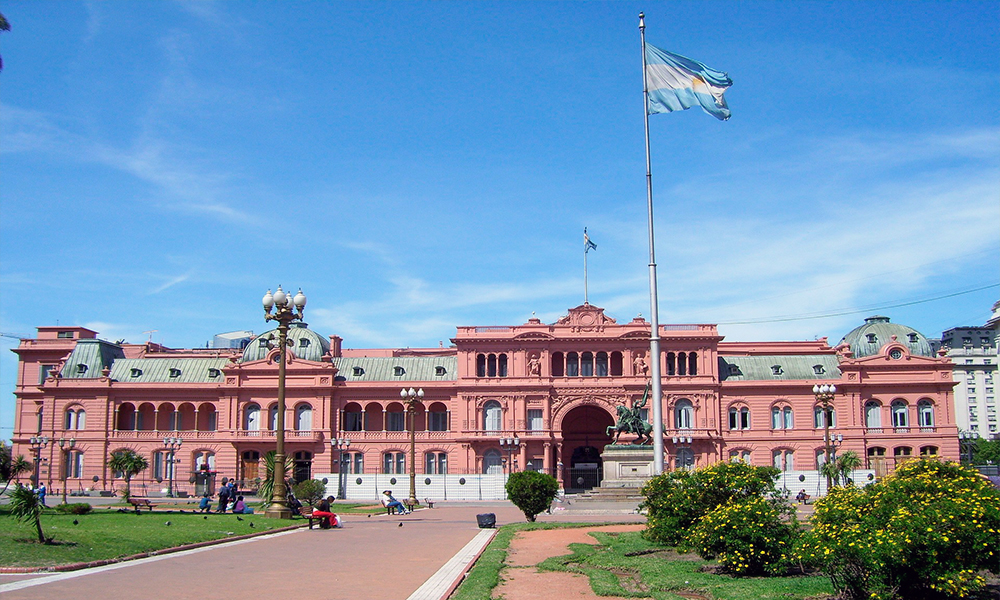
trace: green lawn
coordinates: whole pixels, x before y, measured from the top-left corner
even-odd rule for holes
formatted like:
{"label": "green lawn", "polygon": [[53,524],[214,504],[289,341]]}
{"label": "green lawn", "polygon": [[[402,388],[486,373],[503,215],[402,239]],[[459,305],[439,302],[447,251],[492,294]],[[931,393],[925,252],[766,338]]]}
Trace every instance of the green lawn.
{"label": "green lawn", "polygon": [[[124,505],[96,506],[91,513],[83,515],[64,514],[53,509],[44,510],[41,521],[44,534],[55,542],[50,545],[38,544],[33,525],[20,522],[9,514],[9,507],[0,505],[0,565],[12,567],[41,567],[110,559],[210,540],[229,538],[304,523],[300,518],[292,521],[264,518],[258,505],[254,515],[204,514],[194,512],[197,506],[186,501],[157,500],[155,510],[151,512],[144,510],[138,516],[132,511],[120,512]],[[383,510],[380,505],[349,503],[336,503],[333,512],[345,514],[372,514]]]}
{"label": "green lawn", "polygon": [[[830,597],[834,592],[826,576],[806,576],[763,578],[738,578],[700,571],[701,567],[712,566],[712,562],[703,560],[692,554],[678,554],[673,549],[653,544],[643,539],[639,532],[617,533],[599,533],[593,534],[599,545],[571,544],[571,554],[546,560],[539,567],[544,570],[567,571],[588,575],[593,591],[600,595],[653,598],[657,600],[679,600],[684,597],[671,592],[694,592],[716,600],[773,600],[804,600]],[[477,600],[490,597],[491,591],[499,582],[499,571],[503,565],[510,542],[517,531],[579,525],[525,524],[503,526],[455,594],[452,600]]]}

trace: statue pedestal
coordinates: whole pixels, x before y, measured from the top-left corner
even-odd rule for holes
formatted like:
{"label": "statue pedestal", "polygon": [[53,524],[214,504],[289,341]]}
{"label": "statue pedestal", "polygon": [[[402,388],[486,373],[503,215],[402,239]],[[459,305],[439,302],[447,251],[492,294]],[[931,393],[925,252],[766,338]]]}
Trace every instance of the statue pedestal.
{"label": "statue pedestal", "polygon": [[654,475],[654,446],[638,445],[627,445],[615,444],[605,446],[601,456],[603,464],[603,479],[601,484],[602,488],[640,488]]}

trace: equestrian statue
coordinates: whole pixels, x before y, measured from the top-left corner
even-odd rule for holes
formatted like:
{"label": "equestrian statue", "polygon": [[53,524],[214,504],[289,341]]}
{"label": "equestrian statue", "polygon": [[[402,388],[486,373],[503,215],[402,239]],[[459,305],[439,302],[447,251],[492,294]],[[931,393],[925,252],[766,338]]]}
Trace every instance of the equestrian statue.
{"label": "equestrian statue", "polygon": [[646,404],[650,387],[647,383],[646,389],[641,400],[632,402],[632,409],[622,404],[617,407],[618,419],[617,424],[607,427],[606,435],[616,432],[612,444],[617,444],[621,433],[631,433],[638,436],[631,444],[638,445],[648,444],[652,442],[652,425],[642,419],[641,410]]}

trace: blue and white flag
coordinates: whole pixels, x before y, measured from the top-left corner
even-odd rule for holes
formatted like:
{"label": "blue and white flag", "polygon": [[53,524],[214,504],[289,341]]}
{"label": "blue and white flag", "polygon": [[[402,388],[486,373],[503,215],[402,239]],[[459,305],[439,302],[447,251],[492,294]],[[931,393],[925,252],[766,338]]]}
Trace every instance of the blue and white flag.
{"label": "blue and white flag", "polygon": [[722,94],[734,83],[726,73],[711,68],[697,61],[645,44],[646,71],[645,75],[648,94],[647,114],[654,114],[684,110],[698,105],[708,113],[721,120],[729,120],[731,113]]}
{"label": "blue and white flag", "polygon": [[597,249],[596,243],[592,242],[587,232],[587,228],[585,228],[584,233],[585,250],[585,254],[589,252],[590,249]]}

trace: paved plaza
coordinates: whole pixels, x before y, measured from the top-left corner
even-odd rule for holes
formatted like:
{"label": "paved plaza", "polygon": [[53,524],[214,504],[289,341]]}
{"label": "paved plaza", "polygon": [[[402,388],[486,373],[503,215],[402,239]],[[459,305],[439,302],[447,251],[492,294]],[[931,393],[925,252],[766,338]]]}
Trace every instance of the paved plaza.
{"label": "paved plaza", "polygon": [[[344,528],[325,530],[302,529],[106,566],[58,574],[0,575],[0,596],[3,600],[84,598],[96,600],[168,598],[172,600],[198,600],[275,597],[303,600],[438,600],[444,597],[491,538],[494,530],[480,530],[475,515],[486,512],[496,513],[497,525],[524,522],[524,515],[509,502],[482,503],[435,503],[435,508],[420,510],[406,516],[347,515]],[[644,522],[644,516],[630,513],[630,507],[609,503],[562,505],[550,515],[539,515],[539,522]]]}

